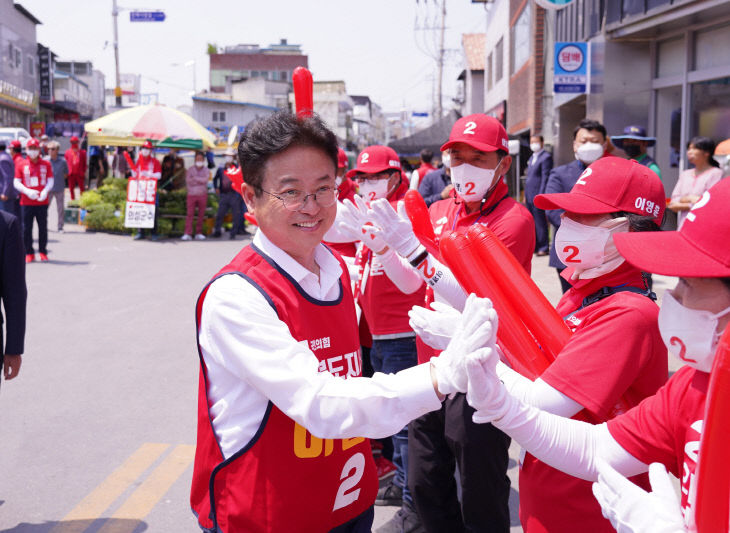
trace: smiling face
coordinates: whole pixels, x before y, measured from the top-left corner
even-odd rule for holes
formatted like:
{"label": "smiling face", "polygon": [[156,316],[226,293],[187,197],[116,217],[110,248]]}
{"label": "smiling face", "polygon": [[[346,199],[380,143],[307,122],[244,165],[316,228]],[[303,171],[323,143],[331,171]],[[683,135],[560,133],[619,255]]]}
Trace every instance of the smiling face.
{"label": "smiling face", "polygon": [[314,251],[326,232],[333,225],[336,213],[336,203],[328,207],[323,207],[315,201],[314,196],[310,196],[299,210],[292,211],[285,208],[283,202],[271,194],[281,196],[286,192],[295,190],[310,194],[314,193],[323,187],[335,187],[335,169],[332,159],[322,150],[308,146],[294,145],[270,157],[265,164],[261,186],[264,192],[256,193],[253,187],[247,183],[243,185],[243,195],[248,208],[256,218],[259,227],[269,240],[288,254],[307,269],[314,270]]}

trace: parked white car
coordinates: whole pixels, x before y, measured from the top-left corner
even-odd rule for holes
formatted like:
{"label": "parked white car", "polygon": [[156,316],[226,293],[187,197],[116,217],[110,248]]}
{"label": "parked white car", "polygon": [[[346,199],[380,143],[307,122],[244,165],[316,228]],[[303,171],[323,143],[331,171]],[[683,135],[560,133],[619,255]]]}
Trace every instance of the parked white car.
{"label": "parked white car", "polygon": [[2,127],[0,130],[0,139],[6,140],[6,145],[9,147],[11,141],[19,139],[24,150],[26,143],[31,136],[25,128],[9,127]]}

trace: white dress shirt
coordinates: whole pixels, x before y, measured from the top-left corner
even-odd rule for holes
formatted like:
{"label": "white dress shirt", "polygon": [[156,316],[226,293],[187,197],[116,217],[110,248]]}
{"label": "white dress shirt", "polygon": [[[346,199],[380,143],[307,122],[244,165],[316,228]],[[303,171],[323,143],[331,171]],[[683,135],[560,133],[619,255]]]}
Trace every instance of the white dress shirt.
{"label": "white dress shirt", "polygon": [[[203,305],[199,336],[201,351],[208,370],[208,391],[213,427],[225,457],[229,457],[248,443],[257,432],[270,401],[288,416],[319,438],[384,437],[396,433],[411,420],[441,407],[432,383],[429,362],[391,375],[378,373],[371,378],[338,378],[327,372],[320,373],[318,360],[308,347],[295,340],[269,303],[253,285],[239,275],[226,275],[211,283]],[[337,300],[340,291],[338,280],[342,272],[339,262],[320,244],[315,251],[315,260],[321,270],[319,278],[271,242],[259,228],[252,242],[281,267],[313,298],[328,301]]]}

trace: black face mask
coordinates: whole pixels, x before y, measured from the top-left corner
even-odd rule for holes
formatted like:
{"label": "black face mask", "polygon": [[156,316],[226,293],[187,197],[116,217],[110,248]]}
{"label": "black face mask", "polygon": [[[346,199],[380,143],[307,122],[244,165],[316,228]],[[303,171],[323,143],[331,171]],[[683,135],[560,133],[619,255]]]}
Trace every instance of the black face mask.
{"label": "black face mask", "polygon": [[631,158],[635,158],[639,156],[641,153],[641,147],[637,145],[624,145],[623,151]]}

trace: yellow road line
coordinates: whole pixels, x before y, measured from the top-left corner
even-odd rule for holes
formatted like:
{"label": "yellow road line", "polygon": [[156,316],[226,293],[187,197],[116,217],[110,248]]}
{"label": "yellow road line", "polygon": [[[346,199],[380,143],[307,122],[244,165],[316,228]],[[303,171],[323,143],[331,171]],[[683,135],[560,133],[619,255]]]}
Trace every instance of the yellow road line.
{"label": "yellow road line", "polygon": [[151,473],[148,477],[129,497],[97,533],[131,533],[139,525],[139,521],[145,518],[178,478],[179,478],[192,462],[194,458],[195,446],[191,445],[177,445]]}
{"label": "yellow road line", "polygon": [[52,529],[51,533],[81,533],[96,519],[141,475],[169,448],[170,444],[154,443],[146,443],[141,446],[119,467],[113,472],[89,494]]}

